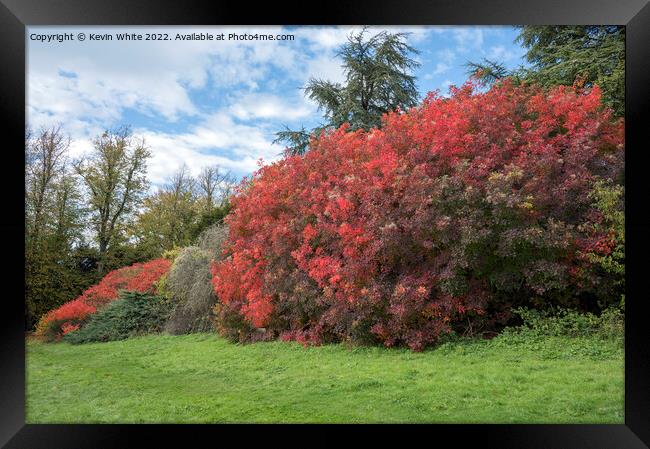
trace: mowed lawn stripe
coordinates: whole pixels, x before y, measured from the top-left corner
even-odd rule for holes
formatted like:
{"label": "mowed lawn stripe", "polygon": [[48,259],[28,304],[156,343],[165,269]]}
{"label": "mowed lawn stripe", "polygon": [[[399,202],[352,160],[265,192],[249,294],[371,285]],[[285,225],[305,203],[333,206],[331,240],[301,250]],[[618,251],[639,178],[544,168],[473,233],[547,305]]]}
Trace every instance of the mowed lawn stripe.
{"label": "mowed lawn stripe", "polygon": [[196,423],[225,422],[327,422],[536,423],[623,423],[624,379],[623,350],[619,343],[585,338],[547,337],[534,342],[486,341],[462,341],[447,344],[418,354],[404,349],[354,348],[338,345],[305,348],[295,343],[277,342],[244,345],[232,344],[210,333],[184,336],[147,336],[116,342],[79,345],[29,343],[27,354],[27,423],[130,423],[151,422]]}

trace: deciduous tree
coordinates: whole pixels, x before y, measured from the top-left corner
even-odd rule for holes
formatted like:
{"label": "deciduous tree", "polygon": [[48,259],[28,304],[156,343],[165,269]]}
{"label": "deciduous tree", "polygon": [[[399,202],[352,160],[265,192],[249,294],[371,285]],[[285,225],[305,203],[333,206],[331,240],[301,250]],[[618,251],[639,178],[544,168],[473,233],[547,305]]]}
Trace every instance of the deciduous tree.
{"label": "deciduous tree", "polygon": [[70,144],[70,138],[64,134],[59,126],[42,129],[34,135],[29,130],[26,134],[25,221],[25,275],[26,327],[30,328],[42,314],[72,297],[95,279],[86,279],[75,255],[77,248],[84,244],[83,229],[85,214],[81,193],[77,186],[78,181],[69,169],[67,152]]}
{"label": "deciduous tree", "polygon": [[75,169],[87,188],[95,236],[99,249],[100,260],[98,264],[98,273],[104,273],[108,255],[113,244],[122,237],[127,223],[131,221],[148,188],[148,182],[146,177],[147,159],[151,156],[143,140],[135,140],[129,127],[123,127],[105,132],[94,141],[92,151],[89,155],[75,163]]}

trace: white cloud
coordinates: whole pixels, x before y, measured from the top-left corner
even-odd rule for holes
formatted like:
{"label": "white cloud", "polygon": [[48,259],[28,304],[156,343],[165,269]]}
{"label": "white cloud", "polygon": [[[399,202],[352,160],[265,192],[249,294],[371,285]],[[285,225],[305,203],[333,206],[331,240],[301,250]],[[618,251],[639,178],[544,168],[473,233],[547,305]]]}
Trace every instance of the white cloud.
{"label": "white cloud", "polygon": [[433,71],[424,75],[424,78],[428,80],[433,79],[435,76],[444,74],[450,71],[453,65],[456,58],[455,52],[449,48],[445,48],[447,49],[440,50],[435,53],[435,57],[434,61],[437,61]]}
{"label": "white cloud", "polygon": [[298,39],[302,39],[307,41],[312,49],[328,51],[335,51],[346,42],[349,35],[354,32],[355,33],[361,31],[363,27],[340,26],[342,27],[301,27],[295,30]]}
{"label": "white cloud", "polygon": [[272,132],[264,127],[247,125],[235,122],[227,112],[221,111],[210,116],[187,132],[179,133],[170,133],[137,128],[134,133],[144,138],[152,153],[148,173],[153,184],[163,184],[168,176],[185,163],[193,174],[197,174],[203,166],[217,164],[239,177],[249,174],[257,168],[257,161],[261,158],[267,163],[278,159],[283,147],[272,143]]}
{"label": "white cloud", "polygon": [[[335,51],[348,40],[348,36],[352,33],[357,33],[363,30],[363,26],[309,27],[301,27],[293,31],[301,39],[307,40],[314,49],[325,50]],[[399,32],[408,33],[407,39],[412,43],[422,42],[431,32],[431,27],[423,26],[371,26],[366,28],[368,29],[368,36],[385,30],[392,33],[397,33]]]}
{"label": "white cloud", "polygon": [[484,39],[484,33],[483,29],[474,27],[470,28],[462,27],[455,27],[452,31],[453,37],[457,43],[458,47],[458,51],[465,53],[471,50],[482,50]]}
{"label": "white cloud", "polygon": [[303,78],[305,81],[311,78],[321,79],[337,83],[342,83],[345,79],[345,74],[340,60],[332,56],[324,55],[320,55],[308,61],[305,67]]}
{"label": "white cloud", "polygon": [[301,99],[290,102],[275,95],[269,94],[246,94],[234,102],[229,108],[230,112],[239,120],[260,119],[280,119],[292,121],[298,119],[307,117],[315,112],[315,108],[310,104]]}
{"label": "white cloud", "polygon": [[[272,144],[274,129],[269,129],[268,120],[283,118],[293,120],[308,117],[316,109],[302,98],[296,88],[296,99],[292,102],[271,93],[255,97],[244,93],[257,90],[259,80],[266,80],[272,68],[279,68],[295,79],[298,88],[305,76],[306,57],[291,43],[253,41],[221,42],[192,41],[174,45],[167,42],[71,42],[64,45],[47,46],[28,41],[28,79],[27,100],[28,122],[33,129],[61,122],[65,131],[72,136],[71,155],[78,158],[92,148],[92,139],[105,129],[123,123],[127,112],[133,110],[152,117],[158,125],[153,130],[141,120],[133,133],[145,138],[154,155],[150,163],[149,175],[154,183],[160,183],[184,161],[197,169],[208,163],[218,163],[242,176],[255,169],[257,160],[262,157],[267,161],[277,157],[283,148]],[[248,32],[281,33],[281,27],[246,28],[210,28],[209,32]],[[219,102],[213,106],[197,105],[192,101],[191,92],[199,88],[204,101],[227,90],[236,94],[216,97]],[[167,32],[173,37],[178,28],[129,28],[130,32]],[[262,121],[254,126],[237,123],[234,119]],[[180,119],[190,119],[180,126],[171,126]],[[112,27],[101,31],[120,32],[120,28]],[[161,122],[170,124],[169,130],[160,127]],[[87,33],[97,31],[97,27],[84,29]],[[38,27],[37,32],[48,32],[46,28]],[[196,33],[207,30],[192,28]]]}
{"label": "white cloud", "polygon": [[437,59],[447,64],[451,64],[455,59],[455,53],[452,49],[448,48],[436,52]]}
{"label": "white cloud", "polygon": [[451,66],[447,64],[443,63],[437,63],[435,68],[433,72],[434,75],[437,75],[445,73],[450,70]]}
{"label": "white cloud", "polygon": [[[35,114],[40,111],[55,116],[65,112],[87,118],[91,117],[101,121],[121,116],[125,109],[134,109],[142,113],[161,116],[169,122],[182,117],[199,113],[190,96],[190,91],[207,87],[208,79],[216,87],[243,85],[252,90],[258,87],[258,82],[267,76],[271,68],[278,67],[293,73],[290,69],[300,65],[298,54],[289,44],[276,41],[229,41],[221,42],[191,41],[178,44],[160,41],[148,42],[125,42],[116,40],[99,42],[68,42],[54,47],[29,41],[28,62],[28,83],[30,102]],[[258,29],[210,28],[211,33],[250,32],[280,33],[283,29],[263,27]],[[147,29],[129,28],[129,31],[142,32],[163,31],[174,36],[178,29],[161,28]],[[59,75],[60,71],[77,74],[75,79]],[[100,29],[114,33],[121,31],[119,26]],[[38,32],[45,32],[49,29],[34,27]],[[88,33],[99,29],[88,28]],[[207,30],[192,28],[197,32]],[[74,105],[69,99],[74,96]]]}
{"label": "white cloud", "polygon": [[521,56],[522,55],[517,53],[511,48],[507,48],[502,45],[498,45],[490,47],[490,48],[487,54],[487,58],[498,62],[508,62],[512,60]]}
{"label": "white cloud", "polygon": [[[88,50],[77,52],[78,46],[53,50],[40,45],[30,45],[28,64],[28,81],[30,106],[57,115],[62,107],[68,109],[68,114],[78,111],[80,116],[91,117],[104,120],[108,117],[119,117],[125,108],[132,108],[148,114],[158,114],[173,122],[179,115],[195,115],[196,110],[189,97],[186,86],[202,86],[206,80],[203,72],[196,69],[198,62],[188,57],[169,57],[158,48],[146,46],[138,51],[124,51],[117,46],[104,42],[97,42],[97,48],[92,48],[102,57],[94,57],[88,54]],[[60,70],[76,74],[75,79],[59,75]],[[75,97],[75,108],[68,100],[70,95]],[[79,103],[85,105],[81,109]]]}

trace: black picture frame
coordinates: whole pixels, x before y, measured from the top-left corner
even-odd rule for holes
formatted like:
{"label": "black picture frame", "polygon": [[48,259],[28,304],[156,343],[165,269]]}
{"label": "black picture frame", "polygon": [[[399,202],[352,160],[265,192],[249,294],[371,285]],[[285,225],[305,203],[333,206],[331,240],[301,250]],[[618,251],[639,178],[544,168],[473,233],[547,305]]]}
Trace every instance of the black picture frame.
{"label": "black picture frame", "polygon": [[[650,100],[650,6],[647,0],[554,0],[545,2],[514,0],[446,0],[442,1],[380,0],[316,4],[310,10],[305,2],[237,2],[150,0],[0,0],[0,109],[6,128],[3,138],[1,233],[4,251],[2,305],[0,333],[1,372],[0,393],[0,443],[8,448],[147,447],[165,447],[182,443],[184,447],[196,446],[203,437],[215,444],[224,444],[227,437],[248,442],[290,444],[292,440],[281,438],[279,432],[295,433],[297,426],[265,426],[257,432],[235,426],[193,425],[47,425],[25,424],[25,348],[23,286],[24,246],[20,236],[24,228],[24,204],[19,187],[24,180],[21,166],[25,113],[25,27],[31,25],[180,25],[271,24],[294,25],[320,24],[487,25],[545,24],[609,24],[626,26],[626,229],[627,237],[625,379],[625,425],[462,425],[378,426],[330,426],[360,435],[383,438],[399,430],[410,437],[420,436],[432,444],[452,439],[454,446],[541,449],[571,448],[616,449],[649,447],[650,442],[650,331],[644,287],[646,272],[644,260],[650,249],[650,216],[644,172],[647,147],[644,140]],[[325,426],[311,426],[300,439],[293,439],[294,443],[339,442]]]}

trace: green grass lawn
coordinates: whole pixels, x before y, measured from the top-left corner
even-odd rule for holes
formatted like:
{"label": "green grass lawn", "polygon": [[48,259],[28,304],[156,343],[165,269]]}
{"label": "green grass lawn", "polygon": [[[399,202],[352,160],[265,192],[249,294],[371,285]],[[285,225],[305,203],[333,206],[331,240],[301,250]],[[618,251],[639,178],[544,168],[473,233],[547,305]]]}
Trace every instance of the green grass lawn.
{"label": "green grass lawn", "polygon": [[297,344],[280,342],[236,345],[208,333],[186,336],[147,336],[124,341],[80,345],[27,343],[27,423],[128,423],[319,422],[538,423],[623,423],[624,397],[624,360],[622,344],[592,339],[548,337],[536,340],[496,338],[490,341],[469,341],[450,343],[422,353],[415,353],[404,349],[350,348],[340,345],[305,348]]}

